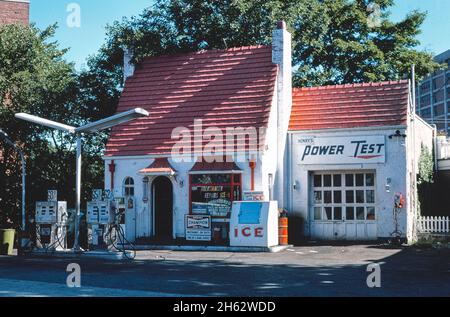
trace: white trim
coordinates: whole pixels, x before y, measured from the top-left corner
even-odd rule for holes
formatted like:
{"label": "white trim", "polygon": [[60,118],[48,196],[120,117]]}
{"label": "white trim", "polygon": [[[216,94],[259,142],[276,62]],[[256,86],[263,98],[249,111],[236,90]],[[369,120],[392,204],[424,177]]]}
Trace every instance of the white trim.
{"label": "white trim", "polygon": [[210,170],[206,171],[191,171],[187,173],[191,175],[208,174],[241,174],[244,172],[241,170],[225,170],[227,171],[221,170]]}
{"label": "white trim", "polygon": [[28,0],[0,0],[1,3],[1,1],[8,2],[13,2],[24,3],[28,3],[29,5],[30,1]]}
{"label": "white trim", "polygon": [[350,132],[355,131],[376,131],[381,130],[402,129],[406,129],[408,125],[397,125],[395,126],[379,126],[367,127],[345,128],[321,129],[315,130],[290,130],[289,129],[288,134],[307,134],[326,133],[330,133],[348,131]]}
{"label": "white trim", "polygon": [[175,176],[177,173],[173,171],[171,172],[142,172],[138,171],[138,174],[144,176]]}

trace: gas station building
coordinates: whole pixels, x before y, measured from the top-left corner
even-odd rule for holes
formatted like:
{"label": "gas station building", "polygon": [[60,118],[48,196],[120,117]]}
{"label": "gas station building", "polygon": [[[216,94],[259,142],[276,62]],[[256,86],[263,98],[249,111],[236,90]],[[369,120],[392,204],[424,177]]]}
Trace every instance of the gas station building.
{"label": "gas station building", "polygon": [[[290,236],[330,240],[373,240],[389,238],[395,231],[408,241],[414,240],[416,212],[416,175],[418,171],[418,158],[422,145],[432,151],[435,130],[415,114],[409,81],[403,81],[292,89],[291,37],[284,22],[279,22],[273,33],[272,45],[243,47],[146,58],[139,66],[131,65],[129,53],[125,54],[125,86],[116,112],[122,112],[138,106],[147,110],[151,115],[113,128],[104,154],[105,168],[105,189],[130,199],[123,223],[128,241],[144,243],[169,243],[176,240],[203,241],[219,245],[244,245],[258,245],[258,239],[266,239],[265,244],[276,243],[272,233],[278,231],[278,208],[286,209],[290,223]],[[398,216],[393,216],[394,198],[396,194],[404,196],[405,204]]]}

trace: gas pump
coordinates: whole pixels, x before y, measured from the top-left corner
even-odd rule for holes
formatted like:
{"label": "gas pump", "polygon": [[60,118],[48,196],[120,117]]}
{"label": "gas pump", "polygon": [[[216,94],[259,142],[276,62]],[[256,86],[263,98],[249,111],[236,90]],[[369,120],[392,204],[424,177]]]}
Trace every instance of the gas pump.
{"label": "gas pump", "polygon": [[[124,230],[125,222],[125,214],[127,207],[125,198],[121,197],[114,198],[111,191],[94,190],[93,195],[93,200],[87,203],[87,220],[89,233],[89,240],[90,248],[96,248],[107,249],[110,251],[118,251],[123,252],[125,256],[130,258],[134,258],[135,254],[133,245],[126,239]],[[129,245],[133,252],[132,257],[129,256],[125,249],[125,244]]]}
{"label": "gas pump", "polygon": [[102,190],[93,190],[93,200],[87,203],[87,220],[89,233],[89,245],[95,247],[102,247],[106,248],[108,243],[106,237],[106,233],[108,232],[110,225],[115,222],[115,206],[114,201],[109,200],[105,199]]}
{"label": "gas pump", "polygon": [[67,202],[57,200],[57,190],[48,190],[48,200],[46,201],[36,202],[35,218],[36,226],[36,244],[38,248],[41,248],[55,250],[63,250],[67,248],[67,229],[68,221]]}

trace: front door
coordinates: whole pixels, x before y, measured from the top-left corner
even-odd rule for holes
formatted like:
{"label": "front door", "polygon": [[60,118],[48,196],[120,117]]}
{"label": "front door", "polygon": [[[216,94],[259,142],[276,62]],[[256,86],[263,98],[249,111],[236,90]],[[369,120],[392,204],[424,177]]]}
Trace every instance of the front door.
{"label": "front door", "polygon": [[162,176],[158,176],[153,182],[152,188],[154,219],[154,235],[156,239],[161,240],[169,240],[173,239],[173,191],[172,184],[169,178]]}
{"label": "front door", "polygon": [[131,242],[134,242],[136,238],[136,218],[135,205],[135,201],[134,197],[130,196],[125,198],[125,206],[126,204],[125,213],[125,231],[126,239]]}

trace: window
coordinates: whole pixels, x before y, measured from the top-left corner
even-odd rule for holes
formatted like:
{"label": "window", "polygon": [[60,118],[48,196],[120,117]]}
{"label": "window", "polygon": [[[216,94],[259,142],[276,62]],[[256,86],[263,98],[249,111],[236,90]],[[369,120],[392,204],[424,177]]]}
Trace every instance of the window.
{"label": "window", "polygon": [[372,172],[359,172],[357,173],[347,173],[343,174],[339,173],[314,173],[312,179],[312,211],[314,220],[319,221],[339,221],[346,220],[355,221],[376,220],[376,214],[375,201],[376,197],[375,184],[375,174]]}
{"label": "window", "polygon": [[123,186],[123,192],[124,196],[134,196],[134,182],[133,178],[129,177],[128,177],[126,178],[125,178]]}
{"label": "window", "polygon": [[232,201],[241,200],[241,174],[194,174],[190,176],[191,200],[191,212],[194,214],[205,214],[214,217],[225,218],[230,216]]}

